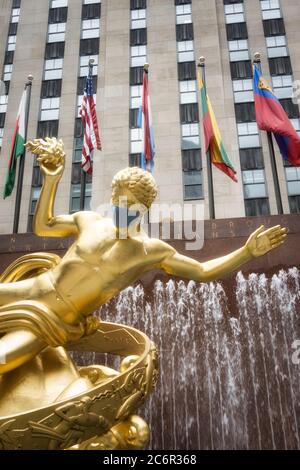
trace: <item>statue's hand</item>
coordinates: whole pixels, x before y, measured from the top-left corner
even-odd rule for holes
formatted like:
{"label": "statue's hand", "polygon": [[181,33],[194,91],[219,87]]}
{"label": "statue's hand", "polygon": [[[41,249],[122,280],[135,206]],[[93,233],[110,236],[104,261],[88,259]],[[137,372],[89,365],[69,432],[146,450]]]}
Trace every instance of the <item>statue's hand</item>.
{"label": "statue's hand", "polygon": [[265,229],[264,225],[263,225],[253,233],[249,238],[245,245],[249,252],[252,257],[258,257],[264,255],[270,251],[282,245],[287,235],[286,232],[287,232],[286,228],[283,228],[279,225],[266,230]]}
{"label": "statue's hand", "polygon": [[59,177],[63,174],[65,162],[65,154],[62,140],[57,140],[56,138],[52,138],[46,137],[46,140],[40,139],[36,139],[25,144],[26,149],[32,153],[38,155],[37,160],[40,166],[42,173],[46,176],[54,176]]}

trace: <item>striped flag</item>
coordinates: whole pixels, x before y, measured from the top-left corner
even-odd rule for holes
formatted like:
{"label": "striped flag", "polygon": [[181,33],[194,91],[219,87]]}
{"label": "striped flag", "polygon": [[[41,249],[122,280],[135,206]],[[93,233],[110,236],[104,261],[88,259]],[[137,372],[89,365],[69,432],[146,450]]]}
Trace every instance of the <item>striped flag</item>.
{"label": "striped flag", "polygon": [[138,121],[138,127],[142,129],[142,144],[141,167],[144,169],[152,172],[154,164],[155,148],[153,127],[152,126],[152,119],[150,98],[149,94],[148,77],[148,69],[144,68],[142,96],[142,104],[139,110]]}
{"label": "striped flag", "polygon": [[12,147],[10,156],[9,165],[7,170],[6,179],[4,190],[4,199],[9,196],[10,196],[14,188],[16,174],[17,160],[24,152],[25,136],[26,105],[27,97],[27,92],[26,88],[23,92],[19,108],[16,122],[13,136]]}
{"label": "striped flag", "polygon": [[95,104],[93,96],[93,81],[92,72],[90,71],[86,79],[86,83],[80,111],[80,114],[83,125],[84,135],[83,140],[82,155],[82,159],[81,166],[84,171],[88,173],[92,173],[92,156],[94,149],[102,150],[102,146],[100,138]]}
{"label": "striped flag", "polygon": [[220,132],[212,106],[208,95],[207,95],[200,71],[198,71],[198,85],[200,93],[200,98],[202,107],[203,123],[205,138],[205,144],[206,152],[209,152],[211,161],[215,166],[229,176],[233,181],[237,182],[236,172],[228,156],[222,141],[222,138]]}
{"label": "striped flag", "polygon": [[289,118],[281,104],[266,81],[256,63],[254,66],[254,92],[256,116],[259,129],[273,133],[279,147],[281,153],[284,159],[294,166],[300,166],[300,139]]}

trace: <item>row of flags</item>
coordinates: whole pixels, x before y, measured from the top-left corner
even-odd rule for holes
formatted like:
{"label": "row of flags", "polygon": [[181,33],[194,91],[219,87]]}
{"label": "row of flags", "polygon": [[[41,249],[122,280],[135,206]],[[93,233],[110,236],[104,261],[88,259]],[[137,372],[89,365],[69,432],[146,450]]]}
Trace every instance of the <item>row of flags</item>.
{"label": "row of flags", "polygon": [[[254,63],[254,74],[253,83],[256,117],[259,129],[273,133],[283,158],[289,161],[292,166],[300,166],[300,138],[281,104],[264,78],[258,66]],[[225,149],[215,115],[200,71],[199,69],[197,78],[202,114],[205,139],[205,150],[209,155],[211,164],[223,172],[234,181],[237,182],[236,170],[231,162]],[[102,150],[102,146],[93,93],[93,84],[92,67],[87,75],[80,113],[84,132],[83,139],[81,168],[88,173],[92,173],[92,156],[95,149]],[[148,66],[145,65],[144,69],[142,91],[142,102],[138,115],[138,126],[142,131],[141,167],[152,172],[154,165],[155,148],[148,80]],[[16,175],[17,160],[24,152],[26,117],[26,99],[27,94],[25,89],[22,95],[13,136],[12,148],[7,173],[4,191],[4,198],[10,195],[14,187]]]}

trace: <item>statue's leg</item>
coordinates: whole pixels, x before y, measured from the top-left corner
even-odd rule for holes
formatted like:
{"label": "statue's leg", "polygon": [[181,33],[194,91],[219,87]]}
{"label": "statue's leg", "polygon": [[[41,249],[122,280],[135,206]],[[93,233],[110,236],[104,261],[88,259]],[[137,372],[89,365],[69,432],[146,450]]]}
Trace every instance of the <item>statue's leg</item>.
{"label": "statue's leg", "polygon": [[4,335],[0,340],[0,375],[12,370],[27,362],[35,356],[47,346],[45,342],[39,339],[32,333],[26,330],[15,330],[17,331],[10,332]]}
{"label": "statue's leg", "polygon": [[0,306],[14,302],[20,300],[24,300],[30,297],[33,286],[34,286],[35,278],[31,278],[33,279],[28,279],[21,281],[9,283],[0,283]]}

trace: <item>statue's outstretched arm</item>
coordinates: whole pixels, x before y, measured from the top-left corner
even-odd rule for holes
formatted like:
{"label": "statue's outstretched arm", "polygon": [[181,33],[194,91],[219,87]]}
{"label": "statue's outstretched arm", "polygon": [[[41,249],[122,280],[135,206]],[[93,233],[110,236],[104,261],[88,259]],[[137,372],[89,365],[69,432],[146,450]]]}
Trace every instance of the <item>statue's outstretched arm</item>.
{"label": "statue's outstretched arm", "polygon": [[54,216],[54,205],[58,184],[62,176],[64,170],[65,158],[62,141],[58,141],[54,138],[46,138],[46,140],[39,139],[26,143],[26,148],[37,156],[37,160],[40,166],[41,171],[44,177],[42,188],[35,212],[33,223],[33,231],[39,236],[64,237],[75,235],[78,233],[76,224],[73,215],[66,215]]}
{"label": "statue's outstretched arm", "polygon": [[245,245],[241,248],[223,257],[202,263],[200,263],[193,259],[182,255],[176,252],[167,258],[160,264],[160,268],[169,274],[181,277],[186,279],[198,281],[207,282],[219,279],[236,270],[241,266],[254,258],[264,255],[270,251],[282,245],[286,236],[286,229],[278,226],[265,230],[264,226],[262,226],[252,234]]}

